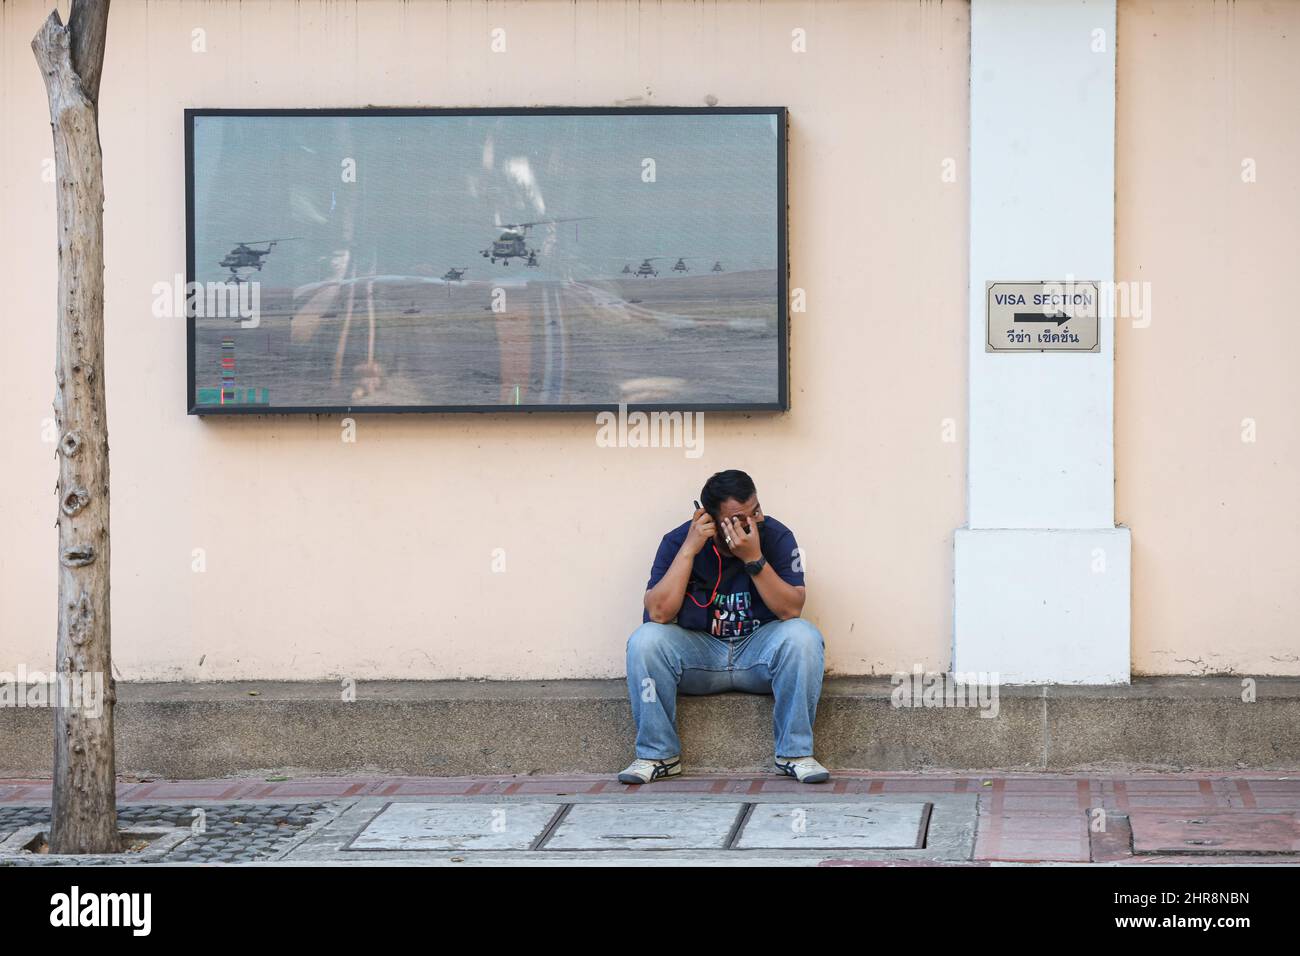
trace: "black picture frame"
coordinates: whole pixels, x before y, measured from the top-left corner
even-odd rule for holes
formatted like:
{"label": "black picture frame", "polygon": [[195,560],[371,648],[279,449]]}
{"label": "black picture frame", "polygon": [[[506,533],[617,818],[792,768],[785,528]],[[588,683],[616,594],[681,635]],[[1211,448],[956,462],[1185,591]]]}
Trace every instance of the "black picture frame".
{"label": "black picture frame", "polygon": [[[787,166],[788,149],[787,108],[751,106],[715,107],[640,106],[636,107],[427,108],[423,107],[309,108],[185,108],[184,117],[186,248],[186,284],[196,281],[194,126],[196,118],[244,116],[255,117],[491,116],[556,115],[760,114],[775,116],[777,132],[777,359],[778,397],[776,402],[680,403],[625,403],[627,411],[660,412],[784,412],[789,410],[789,289]],[[545,412],[589,413],[620,410],[617,403],[580,404],[478,405],[322,405],[318,406],[200,405],[196,398],[196,319],[187,308],[186,321],[187,334],[186,405],[188,415],[205,416],[243,415],[460,413],[509,414]]]}

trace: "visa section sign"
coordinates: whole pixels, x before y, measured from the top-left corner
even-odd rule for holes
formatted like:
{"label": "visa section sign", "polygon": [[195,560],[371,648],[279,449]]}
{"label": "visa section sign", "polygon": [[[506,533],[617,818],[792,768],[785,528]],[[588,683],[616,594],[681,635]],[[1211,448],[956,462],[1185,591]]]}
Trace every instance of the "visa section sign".
{"label": "visa section sign", "polygon": [[986,282],[986,352],[1099,352],[1099,296],[1097,282],[1068,280],[1036,282]]}

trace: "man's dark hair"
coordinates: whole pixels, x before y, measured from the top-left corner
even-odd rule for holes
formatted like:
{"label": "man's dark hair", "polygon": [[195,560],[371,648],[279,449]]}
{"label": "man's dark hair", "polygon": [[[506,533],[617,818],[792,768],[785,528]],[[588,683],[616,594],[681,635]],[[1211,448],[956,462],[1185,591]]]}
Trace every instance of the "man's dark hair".
{"label": "man's dark hair", "polygon": [[740,502],[745,502],[756,493],[756,487],[750,476],[743,471],[732,469],[716,473],[709,478],[703,487],[700,496],[701,503],[707,513],[716,518],[719,513],[721,504],[730,498]]}

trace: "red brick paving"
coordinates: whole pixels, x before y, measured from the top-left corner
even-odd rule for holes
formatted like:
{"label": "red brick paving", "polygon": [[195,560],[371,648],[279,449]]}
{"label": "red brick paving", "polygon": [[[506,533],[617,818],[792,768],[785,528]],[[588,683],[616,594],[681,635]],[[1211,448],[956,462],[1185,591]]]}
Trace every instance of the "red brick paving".
{"label": "red brick paving", "polygon": [[1249,810],[1217,810],[1182,812],[1165,810],[1155,811],[1136,811],[1130,815],[1133,848],[1140,853],[1183,853],[1209,847],[1222,852],[1257,853],[1300,852],[1300,820],[1296,813]]}
{"label": "red brick paving", "polygon": [[[837,771],[830,787],[813,790],[828,794],[977,794],[978,824],[973,864],[992,862],[1109,862],[1146,863],[1189,862],[1189,857],[1166,852],[1205,832],[1208,815],[1225,853],[1296,851],[1295,839],[1280,837],[1296,833],[1300,796],[1300,774],[1263,776],[1257,772],[1150,774],[919,774]],[[654,793],[745,795],[810,792],[804,784],[769,774],[706,774],[702,772],[637,788],[620,784],[610,775],[443,777],[311,777],[287,779],[145,780],[118,784],[120,802],[174,800],[209,801],[339,799],[366,796],[546,796]],[[39,803],[50,799],[49,780],[0,780],[0,804]],[[1109,814],[1105,833],[1089,833],[1089,809],[1101,807]],[[1280,857],[1220,855],[1213,862],[1282,862]],[[889,862],[840,859],[826,865],[896,865]],[[1137,820],[1138,846],[1150,853],[1134,856],[1130,819]]]}

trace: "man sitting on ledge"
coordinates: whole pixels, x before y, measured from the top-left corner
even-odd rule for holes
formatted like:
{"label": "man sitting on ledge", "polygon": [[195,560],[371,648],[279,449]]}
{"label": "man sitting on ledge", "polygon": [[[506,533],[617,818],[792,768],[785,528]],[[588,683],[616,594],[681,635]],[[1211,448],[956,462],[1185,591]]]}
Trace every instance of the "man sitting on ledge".
{"label": "man sitting on ledge", "polygon": [[643,623],[627,642],[627,678],[633,716],[637,727],[636,760],[617,777],[622,783],[639,784],[681,774],[680,744],[675,725],[677,692],[696,695],[733,691],[774,695],[775,765],[778,771],[806,783],[826,782],[830,773],[814,759],[812,730],[824,672],[824,640],[815,626],[799,617],[805,601],[803,565],[793,533],[776,519],[763,516],[752,479],[742,471],[727,470],[708,478],[692,519],[664,535],[653,565],[644,599]]}

